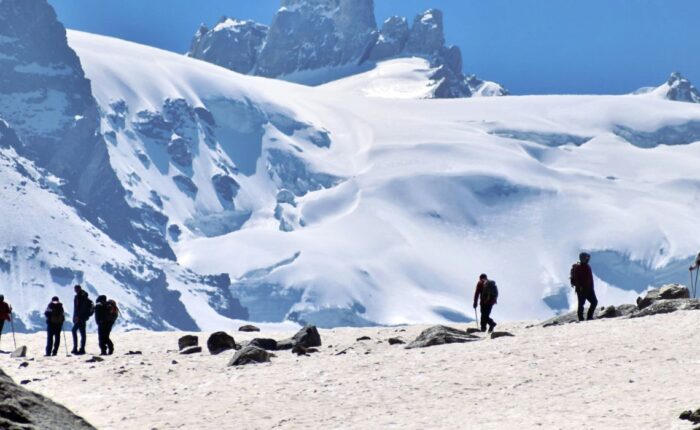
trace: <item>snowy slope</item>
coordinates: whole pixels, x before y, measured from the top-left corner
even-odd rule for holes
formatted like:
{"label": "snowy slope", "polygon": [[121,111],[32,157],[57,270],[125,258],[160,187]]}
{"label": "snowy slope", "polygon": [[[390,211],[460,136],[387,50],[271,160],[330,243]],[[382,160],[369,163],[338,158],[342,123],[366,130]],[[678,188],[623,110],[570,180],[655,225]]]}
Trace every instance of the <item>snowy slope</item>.
{"label": "snowy slope", "polygon": [[[700,149],[700,106],[632,96],[566,96],[487,98],[452,100],[403,100],[395,94],[415,94],[418,88],[388,79],[376,79],[378,71],[315,88],[241,75],[200,61],[114,39],[70,31],[69,42],[79,56],[103,112],[103,132],[114,141],[109,156],[134,200],[162,202],[162,211],[181,233],[170,238],[179,263],[200,273],[229,273],[234,280],[231,291],[248,309],[252,320],[278,321],[289,318],[333,326],[463,319],[472,315],[470,296],[478,273],[487,272],[498,281],[501,292],[497,314],[508,319],[543,317],[567,305],[569,267],[581,248],[592,251],[602,305],[629,301],[655,280],[686,276],[685,260],[700,248],[700,238],[690,235],[700,214],[700,173],[696,162]],[[168,117],[168,101],[184,100],[181,111],[200,109],[186,129],[192,164],[183,168],[162,152],[177,140],[177,126],[187,115]],[[216,174],[227,175],[239,185],[234,197],[225,203],[210,179]],[[188,177],[198,190],[194,196],[173,185],[175,175]],[[228,222],[238,214],[243,214],[240,222]]]}

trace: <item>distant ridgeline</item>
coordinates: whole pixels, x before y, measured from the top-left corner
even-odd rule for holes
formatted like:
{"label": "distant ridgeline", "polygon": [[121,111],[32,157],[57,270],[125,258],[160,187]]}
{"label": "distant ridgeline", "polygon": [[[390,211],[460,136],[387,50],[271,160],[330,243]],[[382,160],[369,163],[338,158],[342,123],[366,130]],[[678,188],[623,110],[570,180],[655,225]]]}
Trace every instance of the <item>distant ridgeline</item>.
{"label": "distant ridgeline", "polygon": [[[356,73],[361,66],[370,67],[376,62],[393,58],[417,56],[428,59],[435,70],[432,79],[439,83],[433,97],[440,98],[455,98],[485,95],[500,96],[509,94],[501,85],[482,81],[472,76],[466,77],[462,70],[462,54],[459,46],[445,46],[443,15],[440,10],[432,9],[418,15],[410,26],[405,17],[392,16],[378,29],[375,18],[373,0],[282,0],[281,7],[276,14],[270,27],[248,20],[243,21],[224,17],[211,29],[203,24],[194,36],[188,56],[210,62],[240,73],[283,79],[298,82],[320,84],[339,77],[338,69],[343,69],[346,75]],[[312,70],[321,72],[309,77]]]}

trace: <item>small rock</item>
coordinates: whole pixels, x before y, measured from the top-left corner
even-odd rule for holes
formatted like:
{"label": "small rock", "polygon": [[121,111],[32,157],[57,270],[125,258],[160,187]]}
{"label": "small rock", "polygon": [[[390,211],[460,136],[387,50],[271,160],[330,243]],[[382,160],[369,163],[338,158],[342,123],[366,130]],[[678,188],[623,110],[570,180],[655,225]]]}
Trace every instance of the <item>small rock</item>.
{"label": "small rock", "polygon": [[23,362],[19,365],[19,368],[25,368],[29,366],[29,362],[25,362],[27,361]]}
{"label": "small rock", "polygon": [[229,360],[228,366],[238,366],[250,364],[259,363],[270,362],[271,354],[264,350],[253,346],[247,346],[236,353],[230,361]]}
{"label": "small rock", "polygon": [[260,332],[260,328],[257,327],[252,325],[246,325],[239,327],[238,331],[239,330],[241,332]]}
{"label": "small rock", "polygon": [[466,333],[469,335],[476,333],[481,333],[482,331],[480,329],[471,327],[469,328],[467,328]]}
{"label": "small rock", "polygon": [[203,352],[202,351],[202,347],[198,346],[190,346],[180,351],[180,354],[185,355],[189,355],[199,353]]}
{"label": "small rock", "polygon": [[30,383],[32,381],[27,379],[25,380],[21,380],[20,384],[22,385],[26,385]]}
{"label": "small rock", "polygon": [[175,365],[179,363],[177,362],[179,361],[173,360],[172,359],[171,364]]}
{"label": "small rock", "polygon": [[179,351],[181,351],[187,348],[195,346],[198,346],[198,336],[191,335],[187,335],[182,337],[178,339],[178,345]]}
{"label": "small rock", "polygon": [[233,337],[224,332],[216,332],[209,337],[207,341],[207,347],[211,355],[217,355],[222,352],[236,348],[236,343]]}
{"label": "small rock", "polygon": [[142,355],[142,352],[140,351],[128,351],[128,352],[124,354],[128,356],[131,355]]}
{"label": "small rock", "polygon": [[22,358],[26,357],[27,351],[27,347],[25,346],[21,346],[11,353],[10,357],[13,358]]}
{"label": "small rock", "polygon": [[391,338],[387,340],[390,345],[394,345],[405,344],[405,343],[402,339],[398,338]]}
{"label": "small rock", "polygon": [[277,342],[277,350],[288,350],[293,348],[294,347],[294,343],[293,339],[289,338],[290,339],[286,339],[278,341]]}
{"label": "small rock", "polygon": [[93,356],[93,357],[87,360],[86,359],[86,363],[93,363],[102,362],[105,360],[102,358],[97,356]]}
{"label": "small rock", "polygon": [[306,351],[307,355],[308,354],[318,353],[320,351],[316,348],[307,348]]}
{"label": "small rock", "polygon": [[368,341],[372,339],[368,336],[363,336],[358,338],[357,337],[356,341]]}
{"label": "small rock", "polygon": [[425,330],[412,342],[405,349],[421,348],[439,345],[455,343],[464,343],[479,340],[479,337],[467,334],[463,331],[449,327],[438,325]]}
{"label": "small rock", "polygon": [[261,338],[255,338],[248,343],[248,346],[252,346],[260,348],[269,351],[274,351],[278,349],[277,341],[273,339]]}
{"label": "small rock", "polygon": [[291,353],[298,355],[298,356],[307,355],[307,348],[301,345],[295,345],[292,349]]}
{"label": "small rock", "polygon": [[497,339],[503,337],[514,337],[514,335],[508,332],[493,332],[490,334],[490,338],[493,339]]}
{"label": "small rock", "polygon": [[313,347],[318,347],[322,346],[320,335],[316,327],[314,326],[306,326],[294,335],[292,339],[295,345],[300,345],[306,348]]}

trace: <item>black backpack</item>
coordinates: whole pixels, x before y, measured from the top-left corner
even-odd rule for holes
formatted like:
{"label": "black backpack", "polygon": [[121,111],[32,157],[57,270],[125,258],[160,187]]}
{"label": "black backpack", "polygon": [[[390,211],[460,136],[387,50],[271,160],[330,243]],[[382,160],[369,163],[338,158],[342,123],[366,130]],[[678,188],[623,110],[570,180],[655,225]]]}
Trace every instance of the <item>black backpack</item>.
{"label": "black backpack", "polygon": [[85,307],[86,307],[86,319],[88,319],[94,315],[95,311],[95,305],[92,299],[90,299],[86,294],[83,298]]}
{"label": "black backpack", "polygon": [[108,323],[113,324],[115,323],[119,315],[119,310],[115,300],[111,299],[106,301],[105,306],[105,319]]}
{"label": "black backpack", "polygon": [[48,322],[51,324],[63,324],[65,320],[63,305],[60,303],[56,303],[51,305],[51,311],[48,318]]}
{"label": "black backpack", "polygon": [[570,283],[573,288],[577,288],[576,284],[575,286],[576,273],[580,265],[579,263],[574,263],[571,268],[570,271]]}
{"label": "black backpack", "polygon": [[482,292],[482,302],[488,302],[496,300],[498,297],[498,289],[495,281],[489,279],[484,286]]}

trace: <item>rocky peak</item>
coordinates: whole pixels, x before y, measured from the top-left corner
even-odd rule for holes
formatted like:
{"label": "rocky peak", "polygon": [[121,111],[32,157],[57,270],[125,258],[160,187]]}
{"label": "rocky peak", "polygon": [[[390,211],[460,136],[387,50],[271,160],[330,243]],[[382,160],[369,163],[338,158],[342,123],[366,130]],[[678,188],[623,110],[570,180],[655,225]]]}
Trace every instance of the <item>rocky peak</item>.
{"label": "rocky peak", "polygon": [[666,98],[670,100],[695,103],[700,103],[700,92],[688,79],[684,77],[678,72],[673,72],[666,84],[668,87]]}
{"label": "rocky peak", "polygon": [[406,53],[413,53],[427,55],[437,55],[445,45],[443,18],[442,11],[435,9],[430,9],[415,17],[410,36],[407,42],[405,49]]}
{"label": "rocky peak", "polygon": [[403,51],[410,34],[410,29],[406,17],[393,16],[387,19],[383,24],[377,41],[371,52],[369,59],[375,61],[393,57],[398,55]]}
{"label": "rocky peak", "polygon": [[250,73],[255,66],[259,55],[268,33],[269,28],[250,20],[238,20],[223,16],[211,30],[202,23],[193,40],[187,56],[198,58],[244,74]]}

